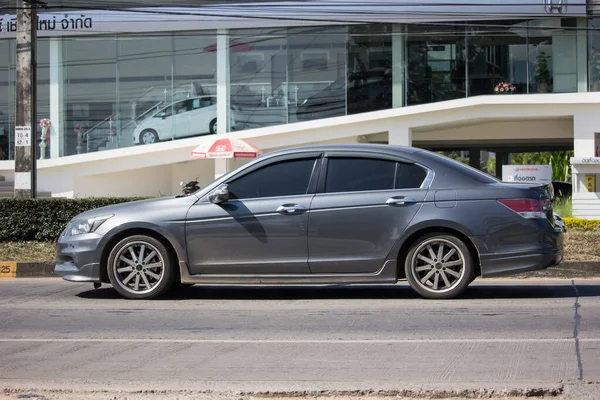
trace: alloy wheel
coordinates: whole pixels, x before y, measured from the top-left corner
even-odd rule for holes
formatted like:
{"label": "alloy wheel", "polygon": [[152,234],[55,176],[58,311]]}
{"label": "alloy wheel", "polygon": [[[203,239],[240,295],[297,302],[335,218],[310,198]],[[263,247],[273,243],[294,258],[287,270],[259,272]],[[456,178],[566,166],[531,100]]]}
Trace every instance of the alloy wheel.
{"label": "alloy wheel", "polygon": [[141,241],[137,241],[128,244],[120,249],[113,261],[112,266],[113,272],[118,285],[130,293],[141,294],[149,293],[160,284],[164,277],[165,271],[165,265],[164,260],[160,252],[155,246],[150,243]]}
{"label": "alloy wheel", "polygon": [[411,261],[411,267],[416,283],[424,289],[431,292],[438,293],[442,293],[450,291],[460,284],[464,277],[465,273],[465,256],[459,247],[450,241],[438,238],[432,238],[421,243],[413,253]]}

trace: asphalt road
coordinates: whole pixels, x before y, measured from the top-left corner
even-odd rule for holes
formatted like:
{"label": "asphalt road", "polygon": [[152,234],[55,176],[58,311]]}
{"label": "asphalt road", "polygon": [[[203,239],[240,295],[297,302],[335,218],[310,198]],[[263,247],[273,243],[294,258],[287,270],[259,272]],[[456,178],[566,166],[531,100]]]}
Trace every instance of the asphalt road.
{"label": "asphalt road", "polygon": [[37,390],[71,389],[84,391],[105,390],[207,391],[222,392],[273,392],[300,393],[326,390],[339,391],[372,390],[413,394],[425,389],[465,395],[482,388],[492,393],[510,389],[518,393],[537,388],[577,393],[574,399],[595,398],[600,380],[600,280],[477,280],[462,299],[447,301],[421,300],[404,284],[394,286],[316,287],[223,287],[195,286],[178,295],[154,301],[131,301],[122,299],[108,286],[95,290],[88,284],[75,284],[56,279],[0,279],[0,389],[31,388]]}

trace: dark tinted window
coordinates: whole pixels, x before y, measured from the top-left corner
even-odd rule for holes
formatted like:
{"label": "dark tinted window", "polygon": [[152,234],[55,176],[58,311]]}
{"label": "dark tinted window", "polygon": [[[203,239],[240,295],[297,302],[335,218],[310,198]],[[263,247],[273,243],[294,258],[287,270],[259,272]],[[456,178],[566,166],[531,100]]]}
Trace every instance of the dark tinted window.
{"label": "dark tinted window", "polygon": [[427,171],[418,165],[412,164],[398,163],[398,172],[396,180],[396,189],[412,189],[419,188],[425,179]]}
{"label": "dark tinted window", "polygon": [[450,169],[458,171],[467,177],[481,183],[487,184],[500,182],[500,180],[494,177],[474,168],[454,160],[442,155],[432,152],[428,152],[428,155],[441,165]]}
{"label": "dark tinted window", "polygon": [[330,193],[337,192],[345,192],[393,189],[395,173],[396,163],[392,161],[381,160],[362,158],[330,158],[328,161],[326,185],[325,191]]}
{"label": "dark tinted window", "polygon": [[242,199],[283,196],[299,195],[306,194],[313,169],[316,159],[303,159],[282,162],[269,165],[246,175],[229,183],[229,189],[234,198]]}

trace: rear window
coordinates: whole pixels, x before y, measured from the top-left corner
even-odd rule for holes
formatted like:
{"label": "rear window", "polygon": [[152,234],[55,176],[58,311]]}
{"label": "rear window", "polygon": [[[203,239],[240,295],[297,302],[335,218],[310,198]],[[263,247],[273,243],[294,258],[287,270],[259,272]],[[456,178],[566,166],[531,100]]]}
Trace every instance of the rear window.
{"label": "rear window", "polygon": [[437,162],[444,166],[456,170],[465,175],[469,178],[481,183],[487,184],[496,183],[500,182],[500,180],[488,174],[460,162],[451,159],[445,156],[432,152],[426,152]]}

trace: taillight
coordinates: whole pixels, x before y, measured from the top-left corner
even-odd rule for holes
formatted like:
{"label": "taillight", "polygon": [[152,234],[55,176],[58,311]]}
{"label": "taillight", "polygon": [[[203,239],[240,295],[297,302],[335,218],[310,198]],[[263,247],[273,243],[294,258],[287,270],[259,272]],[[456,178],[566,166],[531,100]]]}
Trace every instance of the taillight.
{"label": "taillight", "polygon": [[544,210],[547,206],[546,201],[544,200],[528,199],[500,199],[497,201],[520,215],[524,218],[547,218],[546,214]]}

